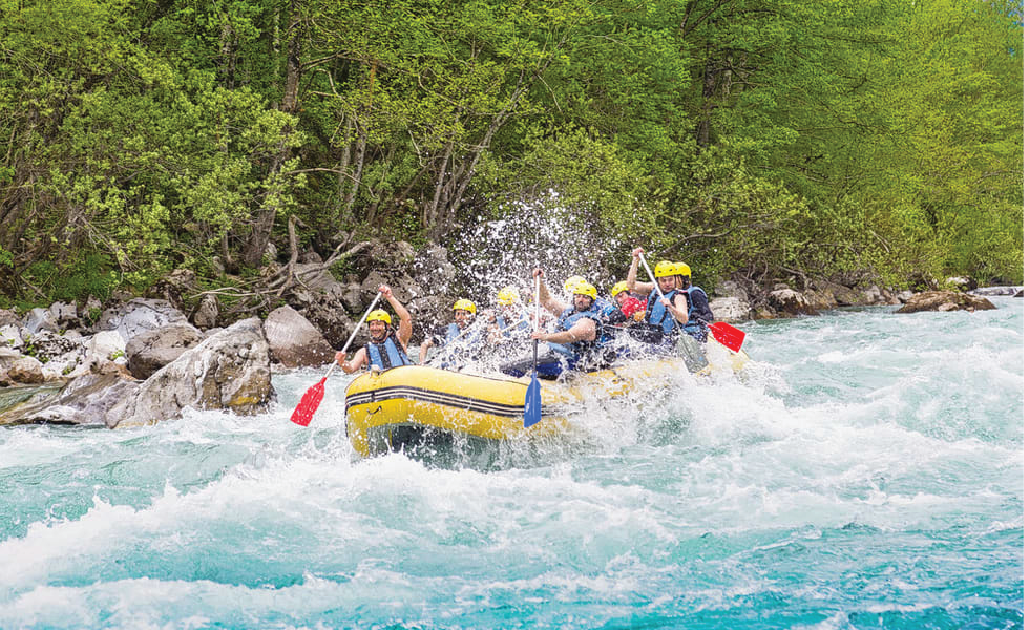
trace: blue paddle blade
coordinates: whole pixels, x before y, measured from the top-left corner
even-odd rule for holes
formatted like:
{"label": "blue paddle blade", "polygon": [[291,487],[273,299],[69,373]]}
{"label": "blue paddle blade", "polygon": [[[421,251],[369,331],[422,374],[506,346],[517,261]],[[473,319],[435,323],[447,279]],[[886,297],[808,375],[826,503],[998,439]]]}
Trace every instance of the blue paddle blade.
{"label": "blue paddle blade", "polygon": [[541,391],[540,382],[536,371],[534,371],[532,378],[527,390],[525,402],[524,415],[524,427],[529,427],[541,420]]}

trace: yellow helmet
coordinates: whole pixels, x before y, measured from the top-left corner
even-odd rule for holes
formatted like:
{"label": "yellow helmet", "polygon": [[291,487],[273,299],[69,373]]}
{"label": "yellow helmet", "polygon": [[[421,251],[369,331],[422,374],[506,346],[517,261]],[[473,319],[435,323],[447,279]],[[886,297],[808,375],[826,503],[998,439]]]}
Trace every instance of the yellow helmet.
{"label": "yellow helmet", "polygon": [[619,281],[612,286],[611,291],[611,296],[614,297],[620,293],[628,290],[628,286],[626,281]]}
{"label": "yellow helmet", "polygon": [[476,305],[471,301],[467,299],[458,299],[455,303],[452,310],[463,310],[475,315],[477,311]]}
{"label": "yellow helmet", "polygon": [[368,323],[372,321],[383,321],[388,325],[392,325],[392,318],[386,311],[379,309],[373,311],[367,316],[366,321]]}
{"label": "yellow helmet", "polygon": [[497,298],[499,305],[511,305],[520,302],[521,300],[518,290],[513,287],[505,287],[499,291]]}
{"label": "yellow helmet", "polygon": [[686,276],[687,277],[691,276],[691,270],[688,265],[682,262],[675,263],[676,269],[676,275]]}
{"label": "yellow helmet", "polygon": [[658,262],[654,269],[654,276],[657,278],[676,275],[676,265],[670,261],[663,260]]}
{"label": "yellow helmet", "polygon": [[585,278],[578,275],[574,275],[566,279],[563,284],[563,291],[566,293],[573,293],[576,285],[581,282],[586,282]]}
{"label": "yellow helmet", "polygon": [[597,292],[594,286],[584,280],[583,280],[576,283],[572,290],[573,295],[584,295],[589,296],[593,301],[597,296]]}

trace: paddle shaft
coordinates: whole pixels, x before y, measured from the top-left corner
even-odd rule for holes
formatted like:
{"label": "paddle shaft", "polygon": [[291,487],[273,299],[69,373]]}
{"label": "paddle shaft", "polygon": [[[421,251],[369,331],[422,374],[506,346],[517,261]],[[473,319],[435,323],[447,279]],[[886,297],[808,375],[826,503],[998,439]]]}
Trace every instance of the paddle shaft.
{"label": "paddle shaft", "polygon": [[639,259],[643,265],[652,283],[653,283],[654,289],[660,298],[664,299],[665,297],[659,286],[657,279],[652,272],[644,256],[643,252],[639,252]]}
{"label": "paddle shaft", "polygon": [[[378,292],[368,309],[363,314],[350,336],[340,351],[342,354],[346,353],[350,345],[368,316],[374,309],[382,294],[383,293]],[[333,372],[338,365],[337,361],[334,361],[328,372],[324,378],[325,380],[330,377]]]}
{"label": "paddle shaft", "polygon": [[[538,376],[538,367],[539,339],[535,338],[533,342],[533,369],[530,383],[527,388],[526,397],[524,403],[524,413],[523,426],[527,428],[539,422],[542,417],[540,384]],[[540,278],[538,274],[535,278],[535,288],[534,297],[535,301],[534,324],[534,333],[539,332],[540,322]]]}
{"label": "paddle shaft", "polygon": [[[534,313],[534,332],[539,332],[540,326],[540,276],[535,276],[534,299],[535,304]],[[536,379],[538,366],[538,357],[539,339],[534,339],[533,348],[533,378]]]}

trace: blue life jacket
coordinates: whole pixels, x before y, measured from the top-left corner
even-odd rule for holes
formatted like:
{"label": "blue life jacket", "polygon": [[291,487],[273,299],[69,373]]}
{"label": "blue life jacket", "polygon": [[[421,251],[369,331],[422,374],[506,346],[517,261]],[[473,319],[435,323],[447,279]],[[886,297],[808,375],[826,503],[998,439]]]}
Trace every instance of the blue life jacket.
{"label": "blue life jacket", "polygon": [[364,345],[371,366],[375,365],[379,366],[382,370],[386,370],[403,365],[408,365],[412,363],[406,354],[401,345],[397,340],[394,331],[389,331],[387,335],[382,342],[376,343],[372,341]]}
{"label": "blue life jacket", "polygon": [[523,333],[529,333],[531,330],[530,322],[525,319],[520,318],[516,324],[509,324],[502,313],[496,316],[496,324],[500,335],[505,338],[511,338],[516,332]]}
{"label": "blue life jacket", "polygon": [[[692,286],[681,291],[687,295],[688,311],[688,321],[683,327],[683,331],[701,341],[707,341],[708,335],[708,324],[714,320],[714,315],[710,309],[708,296],[700,287]],[[696,304],[700,300],[700,305]]]}
{"label": "blue life jacket", "polygon": [[604,318],[606,319],[618,309],[617,305],[602,297],[598,297],[595,301],[594,304],[601,313]]}
{"label": "blue life jacket", "polygon": [[473,325],[473,322],[467,324],[467,329],[460,329],[457,323],[453,322],[447,325],[445,337],[445,347],[456,341],[465,348],[470,348],[478,344],[482,341],[484,330],[479,328],[474,331],[467,332],[468,328]]}
{"label": "blue life jacket", "polygon": [[566,309],[560,317],[556,325],[556,331],[569,331],[575,323],[584,318],[592,319],[595,323],[595,339],[591,341],[576,341],[565,345],[570,349],[578,361],[586,353],[602,348],[610,336],[605,331],[603,323],[604,318],[595,301],[587,311],[577,311],[573,308]]}
{"label": "blue life jacket", "polygon": [[[660,297],[655,289],[648,297],[645,319],[648,323],[661,326],[666,336],[675,330],[677,323],[675,319],[668,310],[661,302]],[[674,289],[664,294],[664,297],[671,302],[677,291]]]}

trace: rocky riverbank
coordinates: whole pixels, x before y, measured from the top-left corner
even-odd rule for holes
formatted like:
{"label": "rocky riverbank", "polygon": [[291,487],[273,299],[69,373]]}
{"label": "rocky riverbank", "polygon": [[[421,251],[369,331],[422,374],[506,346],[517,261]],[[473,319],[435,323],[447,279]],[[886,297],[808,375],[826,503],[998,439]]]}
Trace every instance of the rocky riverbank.
{"label": "rocky riverbank", "polygon": [[[251,318],[230,313],[218,302],[216,293],[199,291],[190,272],[177,271],[154,287],[156,297],[121,296],[102,303],[92,298],[82,305],[60,302],[23,313],[0,311],[0,424],[38,423],[103,424],[111,428],[151,423],[178,417],[185,407],[230,409],[239,414],[260,414],[273,399],[272,370],[326,364],[351,333],[361,313],[369,306],[380,284],[388,284],[417,320],[414,344],[436,324],[448,321],[451,301],[460,296],[450,289],[456,281],[455,268],[444,249],[430,246],[418,253],[405,244],[366,243],[358,247],[366,252],[350,272],[338,279],[323,262],[313,258],[291,264],[286,275],[295,286],[285,294],[288,303]],[[849,286],[825,280],[808,280],[800,288],[781,283],[765,289],[731,278],[711,289],[711,306],[718,319],[735,322],[758,318],[809,316],[840,307],[904,304],[898,312],[972,310],[995,308],[980,294],[1023,295],[1019,288],[1001,287],[964,291],[895,292],[876,286]],[[949,279],[945,285],[971,289],[969,279]],[[491,306],[492,296],[469,295],[483,308]],[[281,267],[267,272],[282,276]]]}

